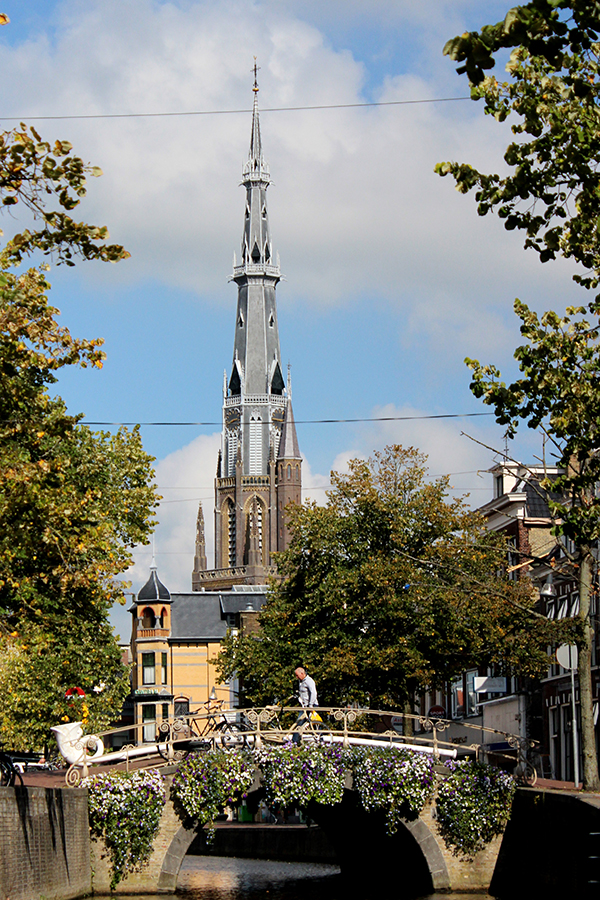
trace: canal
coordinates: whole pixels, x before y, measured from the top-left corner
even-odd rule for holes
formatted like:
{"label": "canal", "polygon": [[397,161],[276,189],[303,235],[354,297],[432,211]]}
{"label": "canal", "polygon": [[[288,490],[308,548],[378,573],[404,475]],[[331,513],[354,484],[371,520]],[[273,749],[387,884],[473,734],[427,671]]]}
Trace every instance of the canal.
{"label": "canal", "polygon": [[[177,900],[348,900],[349,893],[341,884],[339,870],[336,866],[312,863],[297,863],[223,857],[190,856],[184,858],[178,881]],[[451,894],[429,894],[420,900],[493,900],[485,893]],[[129,895],[123,900],[165,900],[165,895]],[[378,892],[371,895],[353,896],[351,900],[381,900]],[[94,900],[104,900],[96,894]],[[401,898],[402,894],[400,887],[397,896]]]}

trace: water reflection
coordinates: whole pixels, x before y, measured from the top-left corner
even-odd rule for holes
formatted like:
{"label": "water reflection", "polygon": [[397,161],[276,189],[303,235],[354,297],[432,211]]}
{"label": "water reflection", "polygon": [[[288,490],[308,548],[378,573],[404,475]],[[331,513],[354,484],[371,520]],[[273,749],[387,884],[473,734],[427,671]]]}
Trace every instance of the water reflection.
{"label": "water reflection", "polygon": [[[197,856],[187,856],[184,860],[180,872],[176,897],[180,900],[285,900],[349,900],[348,891],[342,889],[338,866],[309,863],[291,863],[249,859]],[[422,900],[493,900],[488,894],[432,894]],[[165,900],[165,895],[128,895],[127,900]],[[380,900],[379,897],[365,895],[355,900]]]}

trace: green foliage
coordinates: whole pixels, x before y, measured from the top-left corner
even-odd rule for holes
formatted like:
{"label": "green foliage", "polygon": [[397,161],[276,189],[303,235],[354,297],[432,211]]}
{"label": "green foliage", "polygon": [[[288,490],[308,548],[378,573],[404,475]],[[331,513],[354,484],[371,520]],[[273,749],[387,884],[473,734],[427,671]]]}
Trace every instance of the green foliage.
{"label": "green foliage", "polygon": [[103,838],[111,859],[112,876],[111,881],[111,891],[131,871],[141,868],[151,855],[153,848],[153,842],[159,827],[162,810],[165,801],[163,779],[156,769],[131,773],[113,772],[83,779],[80,786],[88,789],[90,830],[94,836]]}
{"label": "green foliage", "polygon": [[471,391],[494,409],[498,423],[507,426],[509,436],[514,436],[520,420],[525,420],[530,428],[542,430],[550,444],[555,463],[563,470],[559,478],[543,482],[543,486],[554,491],[548,502],[554,521],[554,534],[567,536],[579,546],[590,546],[600,538],[600,500],[593,487],[600,479],[600,458],[596,452],[600,422],[600,353],[598,343],[600,332],[599,310],[595,311],[592,318],[583,319],[584,308],[569,308],[563,317],[551,311],[540,317],[517,299],[514,310],[521,321],[521,333],[527,342],[516,349],[515,356],[523,376],[507,386],[496,367],[482,365],[476,360],[465,360],[473,372]]}
{"label": "green foliage", "polygon": [[[464,65],[458,71],[468,73],[474,99],[485,99],[485,111],[503,122],[510,114],[520,119],[511,127],[517,139],[508,146],[504,159],[513,172],[510,176],[483,175],[467,164],[442,163],[435,167],[440,175],[453,174],[458,190],[465,193],[475,187],[479,214],[495,211],[508,228],[525,230],[525,246],[535,249],[544,263],[559,254],[584,266],[588,272],[573,278],[587,289],[600,285],[600,218],[597,211],[600,192],[600,146],[598,140],[598,109],[600,97],[600,3],[593,0],[533,0],[510,10],[503,22],[450,40],[443,51]],[[549,498],[555,535],[568,537],[575,545],[574,552],[562,542],[566,565],[561,565],[562,573],[579,581],[579,611],[574,622],[579,661],[584,788],[600,790],[593,715],[591,597],[593,561],[592,547],[599,537],[600,506],[596,494],[599,471],[597,452],[600,401],[598,348],[600,297],[587,305],[593,322],[584,321],[585,308],[569,307],[564,317],[549,311],[540,318],[517,299],[515,307],[526,343],[514,352],[523,376],[507,387],[494,366],[482,366],[477,360],[465,360],[474,373],[471,390],[496,409],[497,422],[507,425],[512,436],[521,418],[532,428],[540,428],[552,445],[552,454],[563,471],[551,487],[563,496]],[[497,52],[513,47],[507,67],[511,81],[501,83],[483,73],[494,65]]]}
{"label": "green foliage", "polygon": [[359,793],[363,807],[369,812],[378,809],[385,811],[387,829],[389,834],[395,833],[402,819],[413,819],[418,816],[427,802],[431,799],[435,785],[435,780],[432,756],[395,748],[391,750],[385,749],[352,750],[353,786]]}
{"label": "green foliage", "polygon": [[255,764],[250,756],[237,750],[216,749],[207,752],[191,755],[179,765],[173,780],[172,794],[187,816],[198,821],[203,825],[212,823],[226,805],[235,803],[245,796],[253,783]]}
{"label": "green foliage", "polygon": [[328,805],[340,803],[343,797],[346,769],[343,750],[338,746],[326,746],[310,744],[297,745],[290,742],[278,747],[271,747],[255,753],[255,758],[263,773],[267,799],[269,803],[283,807],[296,806],[306,807],[310,801]]}
{"label": "green foliage", "polygon": [[[85,732],[96,732],[110,727],[130,690],[128,670],[122,664],[120,650],[113,637],[109,622],[103,616],[91,621],[65,620],[57,617],[40,625],[24,624],[21,631],[1,637],[0,690],[3,700],[0,710],[0,733],[13,750],[25,751],[43,747],[49,737],[49,726],[65,721],[84,721]],[[86,693],[85,700],[65,698],[65,691],[75,686],[81,687]]]}
{"label": "green foliage", "polygon": [[470,859],[496,836],[502,833],[509,819],[516,786],[512,777],[501,771],[471,760],[445,763],[452,773],[439,784],[436,811],[438,825],[445,843],[458,856],[463,856]]}
{"label": "green foliage", "polygon": [[[107,619],[113,602],[124,602],[126,584],[117,579],[131,564],[131,547],[146,541],[153,525],[152,512],[157,503],[153,480],[152,458],[143,451],[139,430],[121,429],[117,434],[95,433],[80,423],[81,416],[70,416],[63,401],[49,392],[63,366],[103,367],[102,341],[77,339],[57,323],[58,310],[48,303],[47,265],[18,274],[8,269],[37,251],[72,266],[74,256],[114,261],[129,256],[121,247],[105,245],[106,229],[74,222],[68,214],[85,194],[85,176],[102,174],[72,155],[68,142],[44,143],[34,129],[21,128],[0,134],[0,201],[15,214],[21,204],[42,228],[16,234],[0,252],[0,687],[5,698],[0,716],[3,739],[16,749],[39,748],[48,739],[50,727],[66,717],[81,718],[81,711],[66,705],[64,690],[77,684],[87,692],[91,727],[105,727],[118,713],[127,690],[127,675]],[[106,687],[96,695],[92,688],[103,683]]]}
{"label": "green foliage", "polygon": [[[600,236],[598,212],[600,147],[597,138],[598,106],[600,95],[600,46],[597,42],[600,31],[600,3],[585,0],[537,0],[511,9],[503,22],[452,39],[443,50],[453,59],[466,63],[458,71],[467,73],[472,85],[472,98],[485,100],[485,112],[502,122],[510,116],[515,140],[508,147],[503,158],[512,171],[507,177],[483,174],[466,163],[444,162],[435,167],[440,175],[452,174],[459,191],[465,193],[474,188],[480,216],[494,210],[509,230],[516,228],[525,231],[525,247],[534,248],[543,263],[561,254],[583,265],[589,272],[573,277],[586,287],[598,287],[600,272]],[[496,54],[506,48],[513,48],[506,68],[511,81],[500,82],[493,76],[484,76],[484,70],[494,67]]]}
{"label": "green foliage", "polygon": [[427,480],[424,457],[415,450],[392,446],[368,461],[351,460],[348,474],[332,473],[332,488],[325,508],[312,504],[297,508],[290,514],[291,546],[277,558],[281,582],[273,584],[259,619],[261,628],[259,635],[229,634],[220,657],[220,678],[238,673],[244,693],[251,703],[268,703],[289,696],[295,667],[301,663],[316,680],[321,703],[336,705],[355,702],[375,708],[400,708],[418,686],[442,684],[468,668],[492,664],[526,674],[537,674],[547,667],[547,647],[554,627],[535,611],[529,584],[498,577],[507,560],[504,538],[486,531],[482,520],[461,500],[448,497],[448,479]]}
{"label": "green foliage", "polygon": [[100,168],[83,164],[81,159],[71,154],[72,147],[69,142],[57,140],[53,146],[43,140],[35,129],[22,123],[19,128],[0,133],[0,202],[5,207],[14,208],[19,202],[42,226],[33,232],[28,229],[14,236],[0,253],[0,269],[20,263],[24,257],[35,251],[53,255],[59,264],[74,265],[73,256],[79,255],[86,259],[97,259],[114,262],[131,256],[120,246],[101,243],[109,236],[106,227],[93,226],[74,221],[68,213],[75,209],[86,192],[86,175],[97,177],[103,174]]}

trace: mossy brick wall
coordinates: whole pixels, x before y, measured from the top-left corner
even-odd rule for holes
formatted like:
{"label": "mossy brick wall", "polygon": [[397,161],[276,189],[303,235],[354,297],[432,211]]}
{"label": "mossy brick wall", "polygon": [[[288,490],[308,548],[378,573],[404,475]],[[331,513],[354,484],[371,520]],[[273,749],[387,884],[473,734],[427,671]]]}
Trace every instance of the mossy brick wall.
{"label": "mossy brick wall", "polygon": [[67,900],[84,896],[91,892],[90,846],[87,790],[60,789],[27,787],[10,788],[0,788],[0,900]]}

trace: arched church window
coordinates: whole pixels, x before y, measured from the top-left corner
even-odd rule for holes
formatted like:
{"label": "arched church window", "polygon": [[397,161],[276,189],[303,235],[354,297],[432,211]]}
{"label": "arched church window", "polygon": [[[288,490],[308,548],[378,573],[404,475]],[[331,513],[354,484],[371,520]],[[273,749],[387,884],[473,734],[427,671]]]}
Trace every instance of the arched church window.
{"label": "arched church window", "polygon": [[296,479],[299,479],[299,465],[296,465]]}
{"label": "arched church window", "polygon": [[291,471],[292,473],[291,465],[288,464],[287,469],[287,480],[291,480]]}

